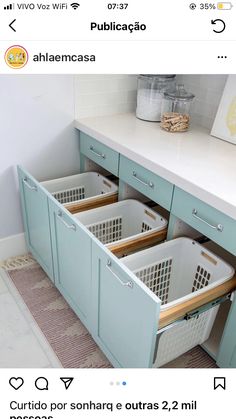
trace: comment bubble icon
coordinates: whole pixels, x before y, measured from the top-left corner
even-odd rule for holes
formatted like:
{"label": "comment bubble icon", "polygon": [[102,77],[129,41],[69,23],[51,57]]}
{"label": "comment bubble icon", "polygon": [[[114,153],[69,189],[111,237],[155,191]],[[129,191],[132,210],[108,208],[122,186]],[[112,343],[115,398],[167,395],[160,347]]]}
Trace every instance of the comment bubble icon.
{"label": "comment bubble icon", "polygon": [[35,381],[35,387],[39,390],[43,391],[44,390],[48,390],[49,385],[48,380],[44,377],[38,377]]}

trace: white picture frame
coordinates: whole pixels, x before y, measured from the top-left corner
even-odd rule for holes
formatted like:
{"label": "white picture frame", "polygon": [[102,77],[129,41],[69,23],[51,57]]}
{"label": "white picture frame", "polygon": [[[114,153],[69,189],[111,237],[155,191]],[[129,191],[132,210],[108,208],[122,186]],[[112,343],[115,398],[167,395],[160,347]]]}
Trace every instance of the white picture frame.
{"label": "white picture frame", "polygon": [[236,144],[236,75],[229,75],[225,87],[218,109],[211,131],[211,135],[220,139],[227,141],[231,143]]}

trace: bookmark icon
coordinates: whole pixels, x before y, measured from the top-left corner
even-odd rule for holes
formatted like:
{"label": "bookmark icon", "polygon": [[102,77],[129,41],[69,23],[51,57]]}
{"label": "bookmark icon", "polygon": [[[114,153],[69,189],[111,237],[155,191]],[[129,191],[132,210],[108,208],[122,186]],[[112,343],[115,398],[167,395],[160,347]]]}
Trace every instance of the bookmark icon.
{"label": "bookmark icon", "polygon": [[69,377],[60,377],[60,380],[64,383],[66,391],[70,386],[71,384],[74,379],[75,378]]}
{"label": "bookmark icon", "polygon": [[214,377],[214,390],[218,389],[216,388],[222,388],[220,389],[226,390],[226,378],[224,377]]}

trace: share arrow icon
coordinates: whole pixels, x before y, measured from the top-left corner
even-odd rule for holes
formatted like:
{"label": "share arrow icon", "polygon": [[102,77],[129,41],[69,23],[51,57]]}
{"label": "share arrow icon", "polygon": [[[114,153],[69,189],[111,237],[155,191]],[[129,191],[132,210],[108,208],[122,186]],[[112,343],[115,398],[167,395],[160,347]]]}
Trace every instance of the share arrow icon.
{"label": "share arrow icon", "polygon": [[75,378],[69,377],[60,377],[60,380],[64,383],[66,391],[70,386],[71,384],[74,379]]}

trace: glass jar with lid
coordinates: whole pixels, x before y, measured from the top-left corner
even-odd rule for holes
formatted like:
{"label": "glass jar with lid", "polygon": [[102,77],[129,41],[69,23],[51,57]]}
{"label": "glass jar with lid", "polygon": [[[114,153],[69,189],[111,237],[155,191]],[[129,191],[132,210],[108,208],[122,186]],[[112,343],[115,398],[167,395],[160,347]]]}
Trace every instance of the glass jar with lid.
{"label": "glass jar with lid", "polygon": [[166,90],[174,89],[175,85],[175,75],[167,75],[149,74],[144,75],[140,75],[138,78],[137,97],[137,103],[136,114],[137,118],[148,121],[159,122],[161,121],[161,106],[162,102],[163,94]]}
{"label": "glass jar with lid", "polygon": [[175,90],[169,91],[164,92],[163,96],[161,116],[161,128],[169,132],[183,132],[189,130],[190,120],[190,108],[193,100],[195,96],[191,93],[186,91],[183,84],[176,85]]}

